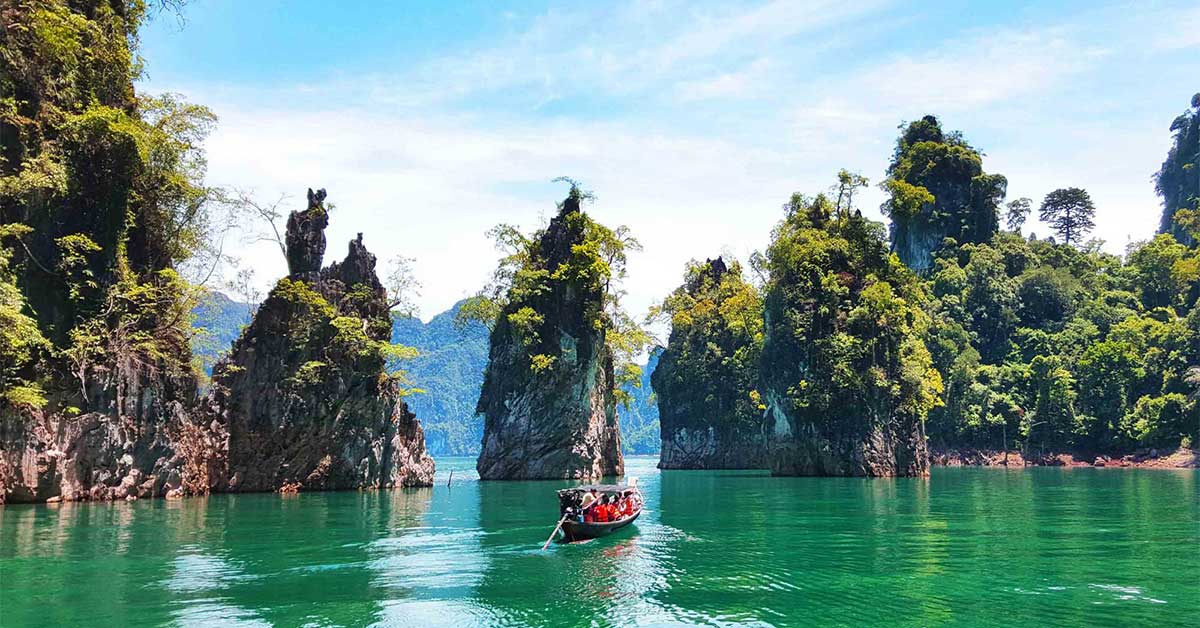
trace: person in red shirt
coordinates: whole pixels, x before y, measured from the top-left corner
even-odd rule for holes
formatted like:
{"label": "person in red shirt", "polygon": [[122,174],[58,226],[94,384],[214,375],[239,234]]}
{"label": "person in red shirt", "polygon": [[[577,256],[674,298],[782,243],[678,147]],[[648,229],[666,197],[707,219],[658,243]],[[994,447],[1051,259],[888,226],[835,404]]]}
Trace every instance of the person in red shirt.
{"label": "person in red shirt", "polygon": [[635,500],[632,493],[626,493],[623,502],[622,516],[625,517],[632,516],[635,510]]}
{"label": "person in red shirt", "polygon": [[605,496],[597,508],[596,520],[599,522],[610,522],[612,514],[610,500],[609,496]]}

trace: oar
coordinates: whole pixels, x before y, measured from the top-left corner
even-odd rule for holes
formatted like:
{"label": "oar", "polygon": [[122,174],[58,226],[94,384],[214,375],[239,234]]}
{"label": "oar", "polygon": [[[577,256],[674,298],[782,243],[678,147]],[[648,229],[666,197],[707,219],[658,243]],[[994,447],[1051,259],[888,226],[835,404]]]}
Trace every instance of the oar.
{"label": "oar", "polygon": [[565,513],[558,523],[556,527],[541,549],[544,551],[547,549],[550,543],[558,532],[569,515]]}

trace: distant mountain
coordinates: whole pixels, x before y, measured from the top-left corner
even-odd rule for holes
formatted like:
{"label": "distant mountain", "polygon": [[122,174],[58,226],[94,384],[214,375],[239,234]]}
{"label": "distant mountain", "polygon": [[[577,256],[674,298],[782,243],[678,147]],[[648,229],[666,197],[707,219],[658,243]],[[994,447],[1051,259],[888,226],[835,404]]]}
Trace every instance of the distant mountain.
{"label": "distant mountain", "polygon": [[212,291],[207,294],[193,310],[193,326],[198,330],[192,340],[193,355],[199,360],[205,374],[211,376],[212,367],[220,358],[229,351],[232,344],[239,336],[243,328],[249,324],[257,305],[234,301],[223,293]]}
{"label": "distant mountain", "polygon": [[618,413],[622,436],[622,449],[627,454],[658,454],[661,448],[661,438],[658,407],[655,403],[650,381],[651,375],[658,363],[661,349],[657,349],[649,355],[647,364],[643,368],[640,388],[632,387],[627,388],[633,399],[628,407],[624,406],[619,407]]}
{"label": "distant mountain", "polygon": [[[406,401],[422,423],[426,437],[427,450],[434,456],[460,455],[471,456],[478,454],[482,437],[483,420],[474,414],[488,356],[488,330],[483,324],[474,323],[461,330],[454,325],[454,317],[461,302],[425,323],[417,318],[394,316],[392,342],[418,348],[420,356],[403,364],[414,386],[425,391],[407,396]],[[204,330],[193,342],[193,350],[207,374],[211,373],[212,365],[228,350],[252,317],[256,305],[237,302],[218,292],[194,309],[194,325]],[[619,407],[623,449],[628,454],[657,454],[661,444],[657,409],[654,402],[649,378],[659,358],[656,352],[651,355],[642,375],[640,388],[629,388],[633,400],[629,407]]]}
{"label": "distant mountain", "polygon": [[405,399],[421,421],[425,431],[427,448],[433,455],[474,455],[478,453],[482,439],[483,420],[474,415],[488,355],[488,330],[483,324],[473,323],[460,330],[453,324],[460,302],[449,310],[433,317],[427,324],[416,318],[394,317],[392,342],[417,348],[421,355],[403,365],[415,385],[426,392],[411,395]]}

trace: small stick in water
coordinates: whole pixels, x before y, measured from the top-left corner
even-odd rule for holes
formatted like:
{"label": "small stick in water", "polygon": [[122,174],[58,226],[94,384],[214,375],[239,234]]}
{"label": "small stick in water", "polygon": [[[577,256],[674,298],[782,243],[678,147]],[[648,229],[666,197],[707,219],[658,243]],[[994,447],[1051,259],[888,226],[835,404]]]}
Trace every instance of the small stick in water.
{"label": "small stick in water", "polygon": [[451,470],[449,476],[447,484],[448,489],[451,485],[451,484],[453,477],[453,470]]}

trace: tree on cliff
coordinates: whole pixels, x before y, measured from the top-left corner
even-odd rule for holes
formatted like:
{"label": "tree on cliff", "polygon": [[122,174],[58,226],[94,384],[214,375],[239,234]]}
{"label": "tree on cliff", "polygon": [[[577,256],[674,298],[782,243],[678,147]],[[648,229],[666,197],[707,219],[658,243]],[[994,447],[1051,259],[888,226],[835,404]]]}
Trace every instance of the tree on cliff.
{"label": "tree on cliff", "polygon": [[761,369],[777,441],[772,444],[771,467],[776,474],[825,475],[918,475],[927,473],[928,463],[923,423],[928,411],[940,402],[941,379],[923,342],[930,321],[922,308],[926,298],[919,279],[885,248],[883,225],[866,220],[857,212],[832,220],[832,203],[822,194],[803,203],[777,226],[766,255],[769,279],[765,289],[765,335]]}
{"label": "tree on cliff", "polygon": [[757,289],[743,278],[741,266],[735,259],[727,265],[722,257],[702,262],[689,262],[682,285],[651,311],[650,319],[670,322],[670,338],[650,379],[658,401],[663,447],[660,464],[665,468],[707,468],[758,467],[763,463],[762,399],[757,389],[759,360],[762,346],[762,299]]}
{"label": "tree on cliff", "polygon": [[891,243],[901,260],[911,268],[922,272],[932,267],[932,252],[948,237],[962,243],[986,242],[999,228],[998,206],[1006,196],[1007,179],[1001,175],[989,175],[982,170],[982,154],[965,141],[959,132],[944,133],[937,117],[930,115],[903,126],[885,179],[881,186],[890,196],[880,208],[891,220]]}
{"label": "tree on cliff", "polygon": [[1094,228],[1095,205],[1086,190],[1075,187],[1058,189],[1048,194],[1043,201],[1039,210],[1039,218],[1050,225],[1054,232],[1060,236],[1064,244],[1078,244],[1082,237]]}
{"label": "tree on cliff", "polygon": [[1178,211],[1187,209],[1200,210],[1200,93],[1193,95],[1190,103],[1191,107],[1173,121],[1169,129],[1175,133],[1173,145],[1155,178],[1156,190],[1163,200],[1163,210],[1159,228],[1159,233],[1170,233],[1185,244],[1193,244],[1196,240],[1181,226],[1176,224],[1175,218]]}

